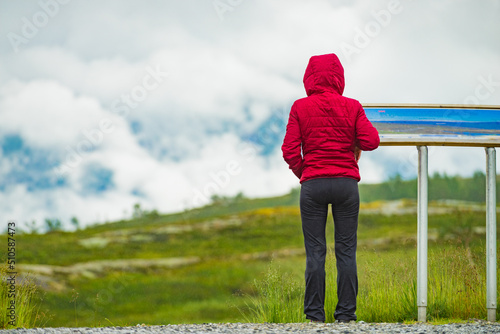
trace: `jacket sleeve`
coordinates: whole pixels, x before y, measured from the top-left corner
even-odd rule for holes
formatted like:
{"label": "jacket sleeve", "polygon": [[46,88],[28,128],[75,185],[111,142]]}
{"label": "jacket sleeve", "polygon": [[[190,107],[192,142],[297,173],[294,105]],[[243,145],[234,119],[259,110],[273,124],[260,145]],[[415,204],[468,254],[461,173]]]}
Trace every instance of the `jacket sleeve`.
{"label": "jacket sleeve", "polygon": [[302,174],[303,162],[303,158],[301,152],[301,147],[302,141],[299,121],[297,115],[296,109],[294,104],[291,109],[289,118],[283,143],[281,148],[283,153],[283,157],[295,175],[300,179]]}
{"label": "jacket sleeve", "polygon": [[370,151],[375,149],[379,146],[380,142],[379,134],[377,130],[371,123],[366,116],[365,112],[361,105],[359,105],[356,122],[356,144],[361,150],[366,151]]}

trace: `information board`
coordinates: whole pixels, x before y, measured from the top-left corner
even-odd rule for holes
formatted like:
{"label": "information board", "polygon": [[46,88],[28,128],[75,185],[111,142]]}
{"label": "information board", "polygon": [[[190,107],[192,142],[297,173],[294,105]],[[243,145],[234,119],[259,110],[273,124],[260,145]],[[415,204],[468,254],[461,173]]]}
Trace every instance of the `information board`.
{"label": "information board", "polygon": [[381,139],[381,145],[393,145],[397,146],[408,145],[438,145],[496,147],[500,146],[500,106],[429,105],[387,105],[364,104],[366,115],[379,132]]}

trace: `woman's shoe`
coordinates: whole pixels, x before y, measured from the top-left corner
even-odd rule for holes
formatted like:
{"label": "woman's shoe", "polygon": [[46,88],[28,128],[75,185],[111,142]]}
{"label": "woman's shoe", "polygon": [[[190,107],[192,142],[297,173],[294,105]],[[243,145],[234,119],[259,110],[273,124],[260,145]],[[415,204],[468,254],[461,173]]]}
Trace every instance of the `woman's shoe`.
{"label": "woman's shoe", "polygon": [[350,320],[346,319],[341,319],[334,321],[337,323],[346,323],[355,322],[355,320],[353,319]]}
{"label": "woman's shoe", "polygon": [[311,323],[324,323],[324,321],[318,320],[310,320]]}

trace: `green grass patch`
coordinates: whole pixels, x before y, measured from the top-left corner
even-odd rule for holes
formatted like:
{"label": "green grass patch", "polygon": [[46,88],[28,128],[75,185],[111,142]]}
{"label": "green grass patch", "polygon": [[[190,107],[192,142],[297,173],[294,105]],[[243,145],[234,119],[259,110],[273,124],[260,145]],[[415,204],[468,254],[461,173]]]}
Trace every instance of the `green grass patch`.
{"label": "green grass patch", "polygon": [[[271,260],[269,252],[277,250],[303,249],[303,239],[296,193],[268,200],[242,200],[229,204],[212,205],[186,213],[165,216],[147,215],[131,220],[96,226],[74,232],[54,232],[41,235],[23,234],[17,236],[17,263],[22,264],[42,264],[66,266],[89,261],[124,259],[146,259],[197,256],[201,262],[174,269],[151,268],[133,272],[108,270],[94,275],[58,274],[41,278],[40,285],[53,287],[35,297],[40,306],[37,314],[46,314],[45,321],[38,326],[124,326],[144,323],[148,325],[214,322],[298,322],[306,320],[302,315],[305,255],[282,255]],[[417,214],[386,215],[361,213],[359,221],[358,273],[359,277],[358,319],[370,322],[411,322],[416,320],[416,244]],[[461,208],[429,216],[429,231],[432,237],[429,243],[429,319],[434,322],[449,319],[485,318],[485,254],[484,237],[485,213]],[[336,300],[336,271],[334,258],[330,252],[327,264],[327,292],[326,301],[327,321],[332,321]],[[329,246],[333,247],[334,229],[330,213],[326,230]],[[172,232],[165,233],[167,226]],[[25,327],[34,326],[28,322]]]}
{"label": "green grass patch", "polygon": [[44,323],[44,319],[43,314],[38,311],[39,300],[36,292],[38,292],[32,277],[28,276],[20,276],[11,272],[6,264],[0,265],[0,276],[2,283],[0,290],[0,328],[4,329],[15,328],[31,328],[38,324]]}
{"label": "green grass patch", "polygon": [[[461,242],[431,247],[429,255],[428,286],[428,320],[434,322],[449,321],[446,319],[486,319],[486,292],[484,248],[478,247],[475,251],[464,247]],[[416,251],[403,248],[399,250],[381,251],[362,249],[358,251],[359,288],[357,310],[358,320],[369,322],[411,322],[417,320],[416,292]],[[255,283],[259,295],[252,300],[250,321],[267,322],[296,322],[306,319],[297,311],[302,309],[304,286],[303,277],[291,275],[277,265],[271,265],[264,280]],[[326,322],[335,322],[333,315],[337,301],[336,290],[336,271],[334,257],[331,250],[327,257],[327,287],[325,301]]]}
{"label": "green grass patch", "polygon": [[149,274],[112,274],[97,280],[79,279],[71,282],[71,287],[64,293],[47,292],[41,308],[52,315],[51,319],[47,322],[47,326],[107,326],[111,323],[122,326],[146,323],[150,325],[235,321],[244,319],[238,309],[245,309],[247,300],[254,292],[250,282],[255,279],[260,279],[267,265],[266,261],[248,261],[244,262],[228,261],[208,261],[193,266]]}

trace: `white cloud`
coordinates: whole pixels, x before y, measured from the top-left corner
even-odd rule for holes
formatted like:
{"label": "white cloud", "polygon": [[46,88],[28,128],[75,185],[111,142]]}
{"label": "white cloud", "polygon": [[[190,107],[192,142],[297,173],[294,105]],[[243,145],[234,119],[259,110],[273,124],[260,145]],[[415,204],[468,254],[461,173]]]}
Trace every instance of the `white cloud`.
{"label": "white cloud", "polygon": [[[65,220],[74,215],[86,223],[122,217],[138,201],[146,208],[169,212],[196,205],[196,191],[232,195],[242,191],[250,197],[283,194],[299,183],[282,160],[279,149],[268,156],[251,156],[242,138],[256,130],[276,109],[288,108],[290,102],[305,95],[302,78],[309,56],[335,51],[344,62],[346,74],[346,95],[367,103],[461,103],[476,90],[480,75],[500,82],[499,6],[497,1],[486,1],[480,6],[472,2],[400,1],[402,10],[348,62],[340,47],[341,43],[353,43],[358,30],[377,20],[372,13],[388,9],[388,1],[317,1],[313,4],[297,0],[245,1],[220,20],[210,1],[150,1],[146,7],[142,2],[130,0],[104,2],[91,0],[83,2],[71,1],[15,55],[6,38],[0,42],[0,131],[2,135],[19,133],[27,146],[58,153],[64,164],[68,162],[68,146],[72,148],[88,140],[82,131],[96,129],[103,118],[109,118],[114,125],[114,130],[104,134],[92,151],[84,152],[67,175],[67,185],[56,189],[29,191],[22,183],[0,194],[3,210],[14,219],[25,220],[57,216]],[[416,149],[412,147],[383,147],[376,151],[363,153],[360,165],[363,182],[378,182],[397,172],[406,177],[416,175]],[[466,175],[484,167],[484,149],[436,148],[430,149],[429,170]],[[113,103],[143,84],[149,66],[169,73],[163,81],[123,117],[113,111]],[[3,31],[20,31],[23,16],[31,17],[40,8],[37,1],[9,2],[0,2],[0,24]],[[112,171],[114,187],[101,194],[84,193],[86,167],[97,165]],[[23,164],[1,154],[0,176]],[[479,103],[500,105],[500,86],[496,90]],[[234,160],[241,168],[225,182],[228,164]]]}
{"label": "white cloud", "polygon": [[3,133],[13,132],[21,134],[28,144],[36,147],[51,148],[59,148],[70,143],[74,143],[82,134],[82,130],[89,128],[98,123],[104,115],[104,111],[100,107],[99,102],[92,98],[81,96],[75,96],[71,90],[53,81],[40,80],[28,83],[14,82],[3,86],[0,93],[0,128]]}
{"label": "white cloud", "polygon": [[25,224],[34,220],[39,228],[43,228],[45,219],[60,219],[65,226],[69,228],[69,222],[72,217],[77,217],[83,226],[93,223],[117,220],[122,218],[131,216],[131,210],[134,204],[138,202],[134,196],[127,194],[115,192],[110,192],[103,195],[86,198],[81,196],[73,191],[68,189],[64,189],[56,191],[39,191],[35,193],[29,191],[22,185],[18,185],[7,193],[0,192],[0,208],[7,219],[18,222],[21,228],[26,228]]}
{"label": "white cloud", "polygon": [[141,62],[131,63],[119,57],[111,58],[104,58],[87,61],[76,55],[69,50],[58,46],[57,47],[35,46],[24,51],[19,54],[13,54],[7,57],[5,63],[5,71],[10,74],[6,77],[14,78],[27,82],[39,80],[47,80],[54,81],[78,94],[90,95],[109,105],[114,99],[120,98],[121,94],[129,93],[134,86],[142,83],[143,77],[147,74],[145,69],[149,64]]}

